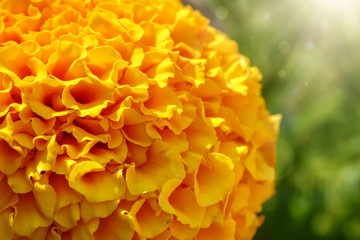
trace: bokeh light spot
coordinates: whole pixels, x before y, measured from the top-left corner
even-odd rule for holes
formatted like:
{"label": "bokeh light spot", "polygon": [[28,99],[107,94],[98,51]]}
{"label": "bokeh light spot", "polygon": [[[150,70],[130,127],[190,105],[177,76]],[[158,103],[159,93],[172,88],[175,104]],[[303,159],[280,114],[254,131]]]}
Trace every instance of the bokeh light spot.
{"label": "bokeh light spot", "polygon": [[229,10],[228,12],[228,8],[221,6],[217,8],[216,7],[215,13],[217,18],[220,19],[224,19],[228,16]]}
{"label": "bokeh light spot", "polygon": [[315,46],[314,42],[310,41],[309,40],[306,44],[306,49],[312,51],[310,50],[314,50]]}
{"label": "bokeh light spot", "polygon": [[281,41],[283,42],[280,42],[278,47],[280,52],[284,54],[287,54],[289,51],[290,53],[291,47],[290,43],[286,41]]}

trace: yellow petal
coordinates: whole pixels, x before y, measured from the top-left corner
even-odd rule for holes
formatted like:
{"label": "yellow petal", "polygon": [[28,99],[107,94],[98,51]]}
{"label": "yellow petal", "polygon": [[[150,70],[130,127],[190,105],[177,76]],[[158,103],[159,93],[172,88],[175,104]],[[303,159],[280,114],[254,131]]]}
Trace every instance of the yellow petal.
{"label": "yellow petal", "polygon": [[85,59],[86,65],[94,75],[95,75],[101,79],[105,80],[106,79],[110,76],[111,71],[113,70],[115,62],[117,65],[117,69],[118,71],[126,67],[127,63],[127,62],[123,60],[121,54],[112,47],[110,46],[100,46],[102,47],[97,47],[89,51],[86,58]]}
{"label": "yellow petal", "polygon": [[236,239],[253,239],[254,236],[258,227],[262,224],[264,220],[264,216],[260,216],[260,217],[255,216],[255,218],[253,218],[252,225],[248,226],[246,226],[246,220],[243,219],[245,218],[236,218],[237,223],[236,230]]}
{"label": "yellow petal", "polygon": [[[269,181],[274,181],[275,179],[275,170],[274,165],[271,165],[267,162],[269,161],[273,161],[274,163],[275,155],[275,150],[272,155],[265,155],[260,152],[257,155],[256,162],[257,174],[256,179],[262,181],[262,180]],[[272,147],[275,148],[275,146]]]}
{"label": "yellow petal", "polygon": [[167,127],[173,132],[178,135],[182,133],[184,129],[188,128],[191,123],[193,122],[196,117],[196,108],[193,104],[183,103],[182,106],[183,106],[183,110],[181,114],[181,115],[176,112],[174,112],[174,116],[170,119],[164,118],[158,119],[156,123],[155,123],[157,127],[161,129],[165,129],[165,125]]}
{"label": "yellow petal", "polygon": [[124,143],[115,148],[111,149],[108,148],[108,145],[100,143],[95,144],[90,150],[88,153],[84,154],[84,157],[90,159],[94,161],[96,161],[102,165],[106,164],[112,160],[120,164],[122,164],[126,158],[127,154],[127,146],[125,141],[122,142]]}
{"label": "yellow petal", "polygon": [[86,200],[90,202],[97,202],[108,201],[118,199],[124,194],[125,190],[125,182],[123,176],[122,169],[112,174],[102,167],[99,163],[91,161],[83,161],[73,167],[69,175],[69,186],[85,196]]}
{"label": "yellow petal", "polygon": [[200,165],[203,158],[203,156],[199,154],[189,151],[187,151],[182,154],[182,155],[184,162],[184,163],[187,167],[187,173],[193,173],[197,171]]}
{"label": "yellow petal", "polygon": [[79,204],[72,204],[62,208],[54,213],[53,219],[58,225],[67,230],[69,230],[75,227],[80,219],[80,209]]}
{"label": "yellow petal", "polygon": [[[109,129],[110,136],[108,144],[108,148],[112,149],[122,146],[120,145],[126,145],[125,139],[124,139],[123,135],[122,135],[120,130],[116,129]],[[125,146],[123,147],[126,148]]]}
{"label": "yellow petal", "polygon": [[76,228],[71,231],[71,235],[72,239],[83,240],[93,239],[94,238],[93,235],[94,233],[97,229],[99,225],[99,219],[94,219],[88,222],[81,222],[81,221],[77,224]]}
{"label": "yellow petal", "polygon": [[180,186],[182,180],[176,179],[171,179],[166,182],[161,190],[159,197],[159,205],[164,211],[168,213],[173,214],[177,217],[177,220],[183,224],[188,224],[191,228],[195,228],[200,227],[204,219],[206,208],[201,207],[197,204],[193,190],[189,187],[184,188]]}
{"label": "yellow petal", "polygon": [[[21,236],[27,236],[31,234],[34,230],[40,227],[45,227],[49,226],[52,222],[51,218],[46,218],[38,209],[34,197],[32,193],[26,194],[19,194],[19,202],[15,207],[15,211],[13,227],[15,233]],[[28,220],[31,219],[31,221]]]}
{"label": "yellow petal", "polygon": [[274,190],[274,186],[275,182],[273,181],[260,181],[250,187],[251,191],[249,202],[249,208],[254,210],[256,212],[260,212],[262,209],[262,204],[267,200],[274,195],[275,191]]}
{"label": "yellow petal", "polygon": [[29,240],[30,239],[35,239],[33,240],[38,239],[46,239],[49,229],[49,227],[39,227],[41,228],[37,228],[34,232],[32,232],[30,236],[27,236]]}
{"label": "yellow petal", "polygon": [[64,80],[71,80],[66,77],[66,75],[70,68],[70,67],[76,59],[82,58],[84,57],[86,53],[84,48],[80,45],[74,42],[70,41],[60,41],[58,44],[56,51],[51,55],[48,61],[47,66],[49,73],[59,79]]}
{"label": "yellow petal", "polygon": [[128,140],[133,143],[137,144],[141,146],[147,147],[151,145],[153,141],[153,140],[146,131],[146,127],[147,123],[141,123],[139,124],[131,125],[127,125],[122,128],[122,131],[127,140]]}
{"label": "yellow petal", "polygon": [[83,196],[71,188],[68,184],[68,182],[63,175],[52,174],[50,177],[49,183],[54,189],[57,195],[57,199],[56,210],[54,211],[58,211],[62,208],[67,206],[71,204],[78,203],[83,199]]}
{"label": "yellow petal", "polygon": [[11,13],[15,14],[24,13],[22,14],[27,14],[28,9],[30,5],[29,1],[21,0],[19,2],[15,3],[13,1],[7,0],[2,3],[1,7],[10,11]]}
{"label": "yellow petal", "polygon": [[181,153],[185,153],[188,149],[189,148],[189,144],[186,138],[185,132],[178,135],[176,135],[171,131],[167,129],[165,129],[160,132],[160,133],[162,141],[166,142],[171,147],[169,148],[177,150],[177,152]]}
{"label": "yellow petal", "polygon": [[50,139],[45,150],[36,154],[35,160],[37,163],[36,169],[38,172],[47,171],[48,171],[54,168],[56,160],[57,154],[57,149],[56,137],[54,134]]}
{"label": "yellow petal", "polygon": [[140,70],[143,72],[151,79],[160,87],[162,88],[167,86],[169,78],[175,77],[174,76],[174,66],[173,62],[169,59],[169,55],[168,51],[162,51],[156,50],[158,51],[150,51],[146,52]]}
{"label": "yellow petal", "polygon": [[100,33],[106,38],[114,38],[119,36],[119,35],[129,41],[136,41],[140,39],[143,34],[143,30],[137,25],[128,19],[124,18],[118,19],[116,15],[110,12],[104,13],[97,12],[93,14],[90,18],[89,22],[89,26],[92,31]]}
{"label": "yellow petal", "polygon": [[[236,125],[241,129],[243,137],[245,138],[245,141],[249,141],[255,129],[255,125],[257,124],[258,108],[259,108],[260,100],[253,97],[249,97],[241,95],[235,95],[233,96],[229,96],[223,99],[223,104],[233,110],[235,114]],[[230,121],[229,116],[224,118]]]}
{"label": "yellow petal", "polygon": [[241,183],[240,182],[233,190],[228,201],[229,201],[226,206],[226,210],[227,214],[230,210],[233,216],[236,216],[240,214],[241,210],[249,205],[250,196],[250,192],[251,190],[249,186],[245,184]]}
{"label": "yellow petal", "polygon": [[78,140],[71,134],[69,134],[65,132],[61,132],[59,135],[59,140],[57,141],[60,146],[60,149],[59,154],[65,154],[65,153],[72,159],[77,159],[84,156],[84,155],[90,151],[91,147],[93,147],[96,142],[92,141],[88,141],[78,142]]}
{"label": "yellow petal", "polygon": [[0,239],[5,240],[9,240],[13,239],[14,233],[13,224],[14,214],[12,209],[10,208],[9,208],[2,211],[0,211]]}
{"label": "yellow petal", "polygon": [[42,135],[51,129],[53,129],[56,121],[56,119],[54,118],[48,120],[35,117],[31,119],[32,126],[34,131],[37,136]]}
{"label": "yellow petal", "polygon": [[147,157],[146,153],[148,149],[148,148],[137,145],[130,142],[128,144],[127,142],[128,152],[129,150],[128,155],[126,159],[126,163],[132,164],[130,163],[135,163],[135,166],[139,167],[145,163],[146,163],[147,159]]}
{"label": "yellow petal", "polygon": [[0,73],[1,78],[0,83],[0,115],[1,117],[5,115],[10,111],[19,111],[23,109],[25,105],[23,104],[22,103],[21,94],[21,90],[13,85],[14,85],[10,77],[4,73]]}
{"label": "yellow petal", "polygon": [[194,190],[197,202],[201,206],[206,207],[214,204],[225,199],[226,196],[234,184],[235,176],[233,169],[234,167],[232,161],[226,156],[222,154],[218,153],[209,153],[207,160],[207,165],[200,165],[196,175],[195,182]]}
{"label": "yellow petal", "polygon": [[24,99],[28,102],[28,106],[30,107],[33,112],[45,119],[50,119],[54,117],[66,115],[75,111],[67,108],[64,104],[62,98],[62,94],[64,87],[63,82],[53,79],[44,79],[38,81],[33,84],[24,84],[23,88],[24,94]]}
{"label": "yellow petal", "polygon": [[204,120],[198,117],[195,122],[192,123],[185,131],[187,138],[189,142],[189,150],[202,155],[206,155],[210,150],[210,149],[217,141],[217,137],[214,129],[213,128],[208,126],[204,121]]}
{"label": "yellow petal", "polygon": [[93,78],[88,77],[80,79],[71,81],[64,89],[62,94],[63,104],[67,107],[79,111],[79,116],[82,117],[89,115],[89,116],[94,117],[98,115],[102,110],[102,109],[106,107],[109,102],[113,101],[114,87],[112,84]]}
{"label": "yellow petal", "polygon": [[[264,152],[258,152],[258,150],[254,147],[249,155],[246,159],[245,161],[245,165],[248,170],[253,177],[257,180],[263,180],[274,181],[275,177],[275,170],[273,166],[269,165],[267,161],[271,162],[272,161],[274,165],[275,151],[274,147],[275,149],[274,143],[272,143],[268,146],[271,148],[266,149],[264,145],[264,149],[263,147]],[[271,153],[268,156],[263,154],[264,153]],[[274,151],[269,151],[269,150],[273,150]]]}
{"label": "yellow petal", "polygon": [[248,147],[245,145],[240,144],[239,142],[233,141],[221,141],[219,151],[230,158],[235,166],[239,161],[244,160],[245,157],[248,151]]}
{"label": "yellow petal", "polygon": [[22,157],[20,153],[16,150],[11,147],[5,140],[1,138],[1,134],[0,137],[0,172],[5,173],[3,174],[9,175],[13,174],[19,167],[20,166]]}
{"label": "yellow petal", "polygon": [[168,87],[161,88],[155,85],[149,87],[150,98],[141,106],[141,110],[144,114],[153,116],[161,118],[171,118],[175,111],[181,115],[182,109],[182,104],[180,100],[176,96],[175,92]]}
{"label": "yellow petal", "polygon": [[205,82],[205,77],[204,66],[206,62],[206,60],[202,59],[189,59],[179,56],[179,59],[177,63],[181,65],[181,71],[184,76],[188,81],[192,83],[197,87],[198,87]]}
{"label": "yellow petal", "polygon": [[[166,213],[161,211],[156,211],[149,205],[149,200],[142,199],[136,202],[135,202],[129,214],[134,217],[134,230],[138,233],[140,237],[152,238],[158,235],[164,231],[168,228],[168,224],[172,221],[172,215]],[[157,204],[157,202],[154,203]]]}
{"label": "yellow petal", "polygon": [[2,47],[0,51],[0,72],[2,72],[6,73],[17,82],[25,77],[31,75],[31,72],[29,68],[26,63],[31,57],[29,53],[27,52],[21,47],[17,45],[13,45],[13,46],[6,47]]}
{"label": "yellow petal", "polygon": [[120,200],[118,199],[110,201],[101,202],[95,203],[91,203],[87,201],[85,200],[86,199],[82,200],[80,205],[81,219],[85,222],[87,222],[92,219],[97,218],[105,218],[109,216],[117,207]]}
{"label": "yellow petal", "polygon": [[18,202],[18,198],[17,196],[12,190],[9,186],[6,180],[6,177],[3,177],[0,181],[0,190],[1,194],[0,203],[0,212],[1,212],[5,209],[16,204]]}
{"label": "yellow petal", "polygon": [[52,218],[55,210],[57,199],[57,195],[55,191],[52,187],[51,185],[47,184],[42,185],[38,182],[35,182],[33,192],[36,204],[39,209],[44,216],[48,218]]}
{"label": "yellow petal", "polygon": [[171,234],[169,230],[166,230],[164,231],[160,234],[158,235],[153,238],[150,239],[152,240],[167,240],[171,238]]}
{"label": "yellow petal", "polygon": [[222,90],[219,85],[216,81],[210,79],[206,79],[204,83],[202,84],[195,90],[196,94],[202,98],[208,98],[212,97],[217,96],[220,94],[221,94],[221,90]]}
{"label": "yellow petal", "polygon": [[127,170],[126,177],[126,182],[128,189],[131,194],[136,195],[157,190],[160,190],[165,182],[170,179],[173,178],[183,179],[185,176],[185,172],[184,167],[182,163],[180,155],[174,150],[170,149],[168,145],[164,143],[159,141],[155,141],[153,145],[152,144],[147,153],[148,158],[146,163],[138,167],[134,164],[130,166]]}
{"label": "yellow petal", "polygon": [[118,82],[119,84],[124,85],[128,85],[132,87],[141,88],[145,88],[147,89],[149,85],[149,81],[147,75],[146,75],[141,71],[136,68],[132,67],[128,67],[124,75]]}
{"label": "yellow petal", "polygon": [[61,233],[59,229],[57,228],[59,227],[53,227],[49,230],[46,240],[61,240]]}
{"label": "yellow petal", "polygon": [[[144,30],[144,34],[141,39],[140,41],[148,46],[152,46],[157,48],[160,49],[165,49],[172,50],[174,44],[171,38],[170,37],[170,31],[165,27],[161,25],[148,21],[144,22],[143,21],[140,25]],[[139,5],[141,4],[136,4]]]}
{"label": "yellow petal", "polygon": [[131,240],[134,234],[134,221],[132,216],[128,212],[120,208],[115,211],[107,218],[100,219],[100,223],[98,228],[94,235],[96,240],[106,239],[109,240]]}
{"label": "yellow petal", "polygon": [[174,219],[170,225],[169,228],[170,231],[172,236],[177,239],[193,239],[198,233],[200,228],[190,228],[189,225],[186,225],[181,223],[175,219]]}
{"label": "yellow petal", "polygon": [[26,193],[30,192],[33,188],[33,185],[31,181],[28,177],[26,173],[26,168],[20,168],[14,173],[8,176],[8,183],[11,188],[13,192],[18,193]]}
{"label": "yellow petal", "polygon": [[222,206],[219,204],[215,204],[206,208],[205,216],[204,219],[203,223],[201,227],[203,228],[207,228],[212,224],[216,222],[217,223],[221,223],[221,225],[224,221],[224,216],[221,211],[223,206]]}
{"label": "yellow petal", "polygon": [[197,234],[197,239],[200,240],[225,240],[223,239],[231,240],[235,240],[235,233],[236,223],[233,219],[229,219],[224,225],[214,224],[216,223],[212,224],[209,228],[204,229],[200,229],[198,236]]}
{"label": "yellow petal", "polygon": [[[191,10],[191,8],[182,8],[177,11],[177,15],[176,20],[171,33],[171,37],[173,38],[175,43],[183,42],[190,46],[195,47],[199,47],[195,45],[197,44],[197,37],[198,39],[197,33],[200,29],[205,28],[208,24],[208,19],[200,17],[200,13]],[[193,29],[190,31],[187,29]]]}

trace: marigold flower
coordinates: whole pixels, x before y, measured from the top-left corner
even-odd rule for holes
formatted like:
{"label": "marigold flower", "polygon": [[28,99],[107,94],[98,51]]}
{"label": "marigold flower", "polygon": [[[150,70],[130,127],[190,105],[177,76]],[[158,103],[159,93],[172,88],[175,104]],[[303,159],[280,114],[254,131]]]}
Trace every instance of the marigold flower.
{"label": "marigold flower", "polygon": [[251,239],[264,218],[258,215],[264,202],[274,194],[275,143],[278,131],[279,116],[270,116],[260,93],[260,73],[256,67],[251,67],[248,59],[239,53],[236,43],[210,26],[209,21],[191,8],[173,0],[56,0],[0,0],[0,239],[196,239],[200,240],[217,239]]}

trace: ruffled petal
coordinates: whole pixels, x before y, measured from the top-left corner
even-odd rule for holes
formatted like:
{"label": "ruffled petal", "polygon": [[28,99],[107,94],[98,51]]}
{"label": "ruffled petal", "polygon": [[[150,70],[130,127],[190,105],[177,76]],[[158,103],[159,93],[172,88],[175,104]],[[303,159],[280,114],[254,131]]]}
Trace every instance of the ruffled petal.
{"label": "ruffled petal", "polygon": [[1,172],[7,175],[13,174],[20,166],[22,157],[23,156],[19,153],[19,149],[21,152],[21,149],[17,147],[14,148],[10,146],[8,142],[1,138],[1,132],[0,134],[0,172]]}
{"label": "ruffled petal", "polygon": [[150,115],[161,118],[171,118],[174,114],[174,112],[181,114],[182,110],[182,103],[177,97],[174,91],[167,87],[161,88],[154,85],[149,87],[150,97],[141,107],[142,112],[147,115]]}
{"label": "ruffled petal", "polygon": [[217,224],[215,223],[210,226],[210,227],[203,229],[200,230],[198,236],[197,234],[197,239],[200,240],[222,240],[224,239],[235,240],[236,223],[233,219],[229,219],[224,225]]}
{"label": "ruffled petal", "polygon": [[33,185],[30,179],[27,175],[26,172],[26,168],[20,168],[14,173],[8,176],[8,183],[11,188],[13,192],[18,193],[26,193],[30,192],[33,188]]}
{"label": "ruffled petal", "polygon": [[[169,224],[172,220],[173,216],[167,213],[162,212],[161,210],[153,209],[149,200],[142,199],[134,203],[130,212],[130,213],[134,218],[134,230],[138,233],[140,237],[152,238],[158,235],[167,229]],[[155,201],[155,205],[157,205],[156,199],[151,199]]]}
{"label": "ruffled petal", "polygon": [[13,225],[14,213],[12,209],[10,208],[9,208],[2,211],[0,211],[0,238],[3,240],[9,240],[13,239],[14,233]]}
{"label": "ruffled petal", "polygon": [[[74,42],[70,41],[60,41],[57,46],[56,51],[50,56],[48,61],[47,66],[49,73],[59,79],[64,80],[69,80],[73,78],[66,75],[69,75],[69,70],[71,66],[77,59],[85,57],[86,53],[85,49],[80,45]],[[75,77],[80,77],[79,75]]]}
{"label": "ruffled petal", "polygon": [[13,223],[13,228],[15,233],[21,236],[28,236],[36,229],[40,227],[45,227],[49,226],[52,222],[51,218],[46,218],[38,209],[34,197],[32,193],[26,194],[19,194],[19,201],[15,208],[15,213]]}
{"label": "ruffled petal", "polygon": [[49,140],[47,145],[44,151],[40,152],[36,154],[35,161],[37,162],[36,169],[38,172],[47,171],[48,171],[54,168],[57,156],[57,145],[55,137],[57,136],[53,135]]}
{"label": "ruffled petal", "polygon": [[1,194],[0,203],[0,212],[1,212],[5,209],[14,205],[18,202],[18,197],[12,190],[8,184],[6,180],[6,177],[3,177],[0,181],[0,190]]}
{"label": "ruffled petal", "polygon": [[99,202],[93,203],[89,202],[84,199],[84,200],[81,201],[80,207],[81,219],[85,222],[87,222],[92,219],[97,218],[105,218],[112,214],[113,212],[117,207],[120,201],[119,199],[114,200],[110,201]]}
{"label": "ruffled petal", "polygon": [[44,216],[48,218],[52,218],[55,210],[57,199],[57,195],[55,191],[51,185],[47,184],[41,185],[40,183],[36,182],[34,186],[33,192],[36,204],[38,208]]}
{"label": "ruffled petal", "polygon": [[94,219],[88,222],[79,222],[76,227],[76,228],[71,231],[71,238],[74,239],[84,240],[88,239],[92,239],[94,238],[93,235],[94,233],[97,229],[99,225],[99,219]]}
{"label": "ruffled petal", "polygon": [[169,59],[169,55],[168,51],[162,51],[156,50],[158,51],[150,51],[146,52],[143,60],[140,69],[143,72],[161,88],[166,87],[169,79],[170,78],[174,77],[174,66],[173,62]]}
{"label": "ruffled petal", "polygon": [[46,240],[61,240],[61,233],[58,227],[54,227],[50,228],[49,232],[48,232]]}
{"label": "ruffled petal", "polygon": [[[183,179],[185,175],[184,167],[181,160],[181,156],[174,150],[170,149],[168,145],[164,143],[156,140],[150,148],[147,153],[147,162],[139,167],[135,165],[131,165],[127,170],[126,175],[126,182],[128,190],[131,194],[136,195],[157,190],[160,190],[166,181],[173,178]],[[156,175],[152,174],[156,171]]]}
{"label": "ruffled petal", "polygon": [[[152,46],[157,48],[158,49],[165,49],[172,50],[174,44],[171,38],[170,37],[170,33],[169,29],[165,27],[155,23],[148,21],[144,22],[143,21],[140,25],[144,30],[144,34],[141,39],[140,41],[148,46]],[[136,4],[140,7],[142,5]]]}
{"label": "ruffled petal", "polygon": [[153,140],[146,131],[146,127],[147,123],[143,123],[131,125],[127,125],[122,128],[122,131],[126,139],[131,142],[138,145],[146,147],[150,146],[153,142]]}
{"label": "ruffled petal", "polygon": [[79,110],[79,117],[89,116],[94,117],[98,115],[102,110],[102,109],[106,107],[109,102],[113,101],[114,87],[110,83],[100,82],[100,80],[96,80],[95,78],[91,78],[83,78],[78,80],[74,80],[67,85],[65,87],[62,94],[63,104],[70,109]]}
{"label": "ruffled petal", "polygon": [[68,182],[63,175],[52,174],[50,178],[49,183],[54,189],[57,195],[57,200],[56,207],[55,211],[58,211],[64,207],[65,207],[71,204],[78,203],[83,199],[83,196],[77,192],[69,186]]}
{"label": "ruffled petal", "polygon": [[75,111],[72,109],[68,109],[64,104],[62,95],[65,85],[60,81],[53,79],[43,79],[30,84],[24,84],[23,88],[24,90],[24,98],[28,103],[28,105],[33,112],[39,116],[45,119],[51,119],[59,116],[63,116]]}
{"label": "ruffled petal", "polygon": [[235,174],[233,170],[234,167],[232,161],[226,156],[222,154],[216,153],[210,153],[208,156],[206,165],[201,164],[197,171],[195,181],[194,190],[197,202],[200,206],[205,207],[212,205],[220,201],[224,200],[230,189],[233,188],[235,178]]}
{"label": "ruffled petal", "polygon": [[251,191],[250,187],[245,184],[240,184],[236,186],[232,193],[231,197],[227,206],[228,210],[226,211],[231,211],[231,214],[235,216],[238,215],[239,215],[240,211],[242,210],[249,205],[250,195],[250,191]]}
{"label": "ruffled petal", "polygon": [[0,49],[0,72],[6,73],[7,74],[12,78],[15,83],[15,84],[26,76],[31,75],[30,70],[26,63],[31,57],[32,56],[21,47],[17,45],[13,45],[13,46],[6,47],[2,47],[2,49]]}
{"label": "ruffled petal", "polygon": [[182,180],[176,179],[171,179],[165,183],[160,193],[159,198],[159,205],[164,211],[168,213],[173,214],[177,217],[177,220],[183,224],[188,224],[192,228],[200,227],[204,219],[206,209],[198,205],[196,201],[195,195],[193,191],[190,187],[185,187],[180,186]]}
{"label": "ruffled petal", "polygon": [[55,222],[62,228],[68,230],[69,230],[75,227],[80,219],[80,209],[79,204],[71,204],[69,205],[68,205],[55,212],[53,217],[54,221]]}
{"label": "ruffled petal", "polygon": [[83,161],[74,166],[71,171],[69,175],[69,186],[84,196],[90,202],[97,202],[108,201],[118,199],[122,196],[125,191],[125,184],[123,176],[122,169],[112,174],[106,171],[103,166],[96,162],[90,161]]}
{"label": "ruffled petal", "polygon": [[129,41],[137,41],[142,37],[143,33],[143,29],[137,25],[125,18],[119,20],[115,14],[107,13],[102,13],[94,13],[89,20],[89,25],[90,29],[94,32],[101,33],[104,37],[109,39],[121,36],[125,39]]}
{"label": "ruffled petal", "polygon": [[201,118],[197,118],[196,121],[191,124],[185,131],[187,138],[189,142],[189,150],[202,155],[206,155],[210,150],[212,146],[214,146],[217,141],[218,140],[214,129],[208,126]]}
{"label": "ruffled petal", "polygon": [[181,223],[175,219],[174,219],[170,225],[169,228],[171,234],[174,238],[179,239],[193,239],[198,233],[200,228],[190,228],[189,225],[186,225]]}
{"label": "ruffled petal", "polygon": [[112,47],[110,46],[102,46],[100,47],[94,48],[89,51],[85,60],[87,68],[88,67],[92,74],[103,80],[108,79],[115,66],[117,71],[119,71],[123,69],[127,66],[127,62],[123,60],[121,54]]}
{"label": "ruffled petal", "polygon": [[112,213],[109,217],[101,219],[99,226],[96,232],[94,233],[95,239],[119,240],[132,240],[134,233],[134,220],[132,216],[125,210],[119,208]]}

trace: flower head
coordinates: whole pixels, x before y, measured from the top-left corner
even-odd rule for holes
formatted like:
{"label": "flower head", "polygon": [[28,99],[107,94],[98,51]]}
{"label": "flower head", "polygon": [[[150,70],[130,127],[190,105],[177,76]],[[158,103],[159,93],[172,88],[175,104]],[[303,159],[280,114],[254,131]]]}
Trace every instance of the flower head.
{"label": "flower head", "polygon": [[0,239],[17,239],[21,237],[34,239],[251,239],[264,217],[258,217],[262,205],[274,192],[275,143],[279,116],[270,116],[260,93],[260,74],[257,68],[250,66],[249,60],[238,52],[236,43],[210,26],[208,20],[195,11],[175,0],[56,0],[0,0]]}

